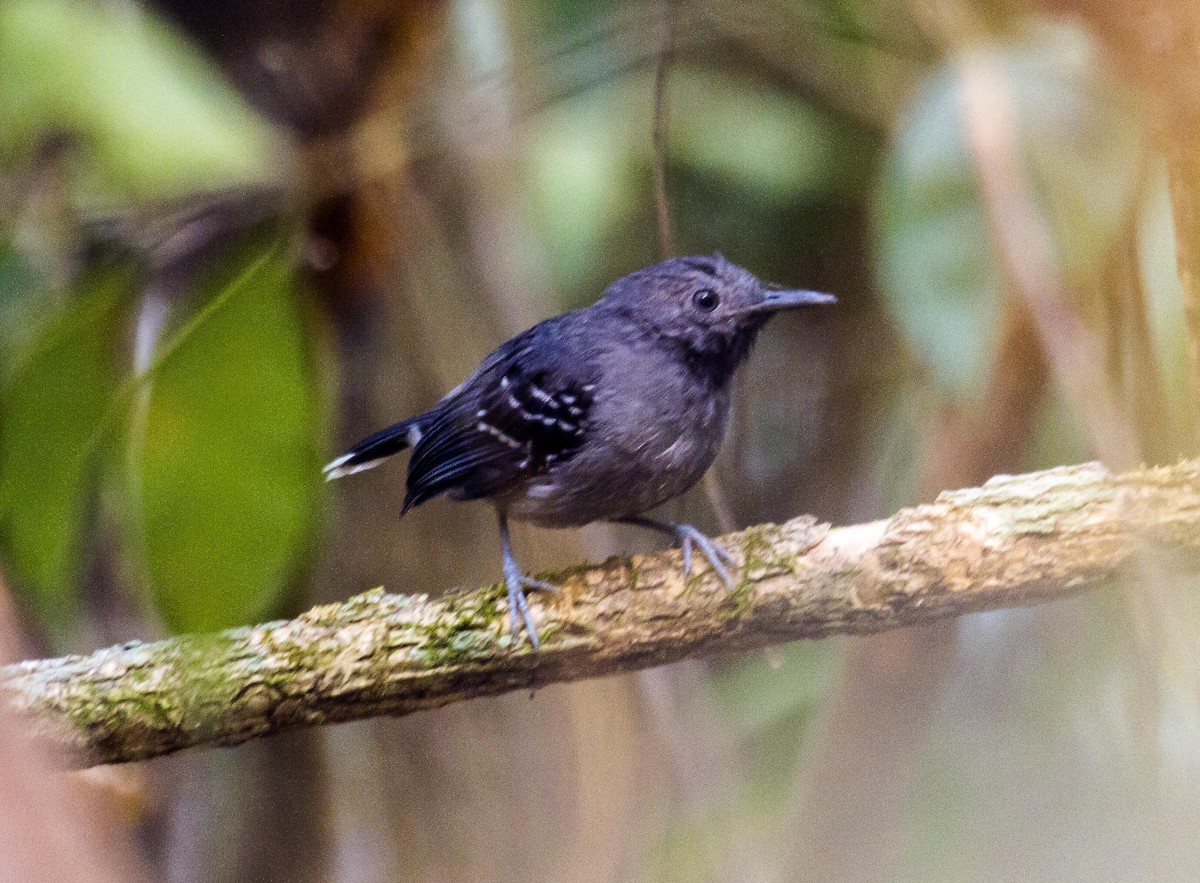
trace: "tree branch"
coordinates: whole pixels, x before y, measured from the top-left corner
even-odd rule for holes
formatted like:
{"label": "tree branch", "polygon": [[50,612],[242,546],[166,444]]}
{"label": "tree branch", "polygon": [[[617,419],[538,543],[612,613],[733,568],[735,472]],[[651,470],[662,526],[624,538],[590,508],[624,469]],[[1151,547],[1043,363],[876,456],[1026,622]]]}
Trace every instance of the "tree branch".
{"label": "tree branch", "polygon": [[687,657],[839,633],[872,633],[975,611],[1033,604],[1122,583],[1133,575],[1133,558],[1140,552],[1168,553],[1189,572],[1200,571],[1200,460],[1112,477],[1095,463],[991,480],[984,487],[942,494],[935,503],[901,511],[891,519],[835,529],[805,517],[730,534],[724,541],[745,563],[741,582],[731,595],[704,569],[685,584],[677,551],[576,568],[561,575],[562,595],[533,600],[545,646],[538,653],[504,633],[504,590],[499,586],[433,599],[372,591],[344,602],[315,608],[297,618],[205,636],[184,636],[150,644],[129,643],[82,656],[26,662],[0,669],[0,689],[47,740],[86,762],[131,762],[194,746],[234,744],[291,728],[416,711],[478,696],[660,665]]}

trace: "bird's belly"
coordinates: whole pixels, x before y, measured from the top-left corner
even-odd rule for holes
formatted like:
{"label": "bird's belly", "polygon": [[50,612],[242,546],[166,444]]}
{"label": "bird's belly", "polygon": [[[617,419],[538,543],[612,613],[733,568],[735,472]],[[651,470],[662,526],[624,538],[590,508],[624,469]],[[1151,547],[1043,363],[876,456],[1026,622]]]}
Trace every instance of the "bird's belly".
{"label": "bird's belly", "polygon": [[724,415],[716,404],[702,409],[698,419],[676,421],[612,440],[613,444],[582,449],[579,454],[544,474],[531,478],[503,502],[510,516],[546,527],[569,527],[644,512],[689,490],[703,475],[717,455],[724,431]]}

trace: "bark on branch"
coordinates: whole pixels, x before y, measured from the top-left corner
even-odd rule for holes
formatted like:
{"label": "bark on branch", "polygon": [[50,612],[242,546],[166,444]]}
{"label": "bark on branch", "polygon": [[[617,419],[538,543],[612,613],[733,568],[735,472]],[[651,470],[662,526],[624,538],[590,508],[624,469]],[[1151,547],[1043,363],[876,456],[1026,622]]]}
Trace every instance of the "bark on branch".
{"label": "bark on branch", "polygon": [[944,493],[935,503],[901,511],[890,519],[835,529],[806,517],[744,530],[723,540],[745,565],[732,595],[703,568],[685,583],[674,551],[573,569],[561,575],[562,595],[532,600],[545,646],[536,653],[522,640],[514,645],[504,628],[504,591],[499,585],[436,599],[372,591],[338,604],[316,607],[298,618],[206,636],[185,636],[149,644],[129,643],[82,656],[26,662],[0,669],[0,691],[48,739],[85,763],[133,761],[196,746],[233,744],[287,729],[432,708],[471,697],[649,667],[688,657],[840,633],[871,633],[975,611],[1034,604],[1120,583],[1135,576],[1138,555],[1165,556],[1186,573],[1200,572],[1200,460],[1112,477],[1095,463],[991,480],[981,488]]}

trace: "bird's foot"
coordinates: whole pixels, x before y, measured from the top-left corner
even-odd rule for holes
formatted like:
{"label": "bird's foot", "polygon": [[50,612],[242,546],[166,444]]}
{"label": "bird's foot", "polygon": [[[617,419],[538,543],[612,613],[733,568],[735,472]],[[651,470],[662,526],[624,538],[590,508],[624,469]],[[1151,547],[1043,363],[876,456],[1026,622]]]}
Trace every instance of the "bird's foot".
{"label": "bird's foot", "polygon": [[686,524],[676,524],[674,530],[682,550],[685,581],[691,574],[693,548],[700,550],[713,570],[729,591],[733,592],[734,582],[729,570],[736,563],[731,553],[693,526]]}
{"label": "bird's foot", "polygon": [[541,591],[549,594],[556,595],[561,593],[560,587],[551,583],[534,578],[526,575],[521,575],[521,584],[527,589],[534,591]]}
{"label": "bird's foot", "polygon": [[558,586],[524,575],[514,559],[509,558],[504,561],[504,574],[508,597],[511,626],[514,640],[519,634],[523,626],[535,651],[540,648],[540,642],[525,590],[559,593]]}

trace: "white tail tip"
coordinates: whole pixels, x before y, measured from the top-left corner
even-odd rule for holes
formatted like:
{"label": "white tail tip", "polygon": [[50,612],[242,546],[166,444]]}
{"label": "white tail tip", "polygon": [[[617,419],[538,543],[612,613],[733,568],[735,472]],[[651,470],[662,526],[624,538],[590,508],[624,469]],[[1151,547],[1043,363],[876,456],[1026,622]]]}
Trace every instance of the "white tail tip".
{"label": "white tail tip", "polygon": [[322,470],[325,475],[326,481],[330,481],[370,469],[379,464],[382,460],[377,460],[351,465],[344,465],[352,458],[354,454],[345,454],[328,463]]}

